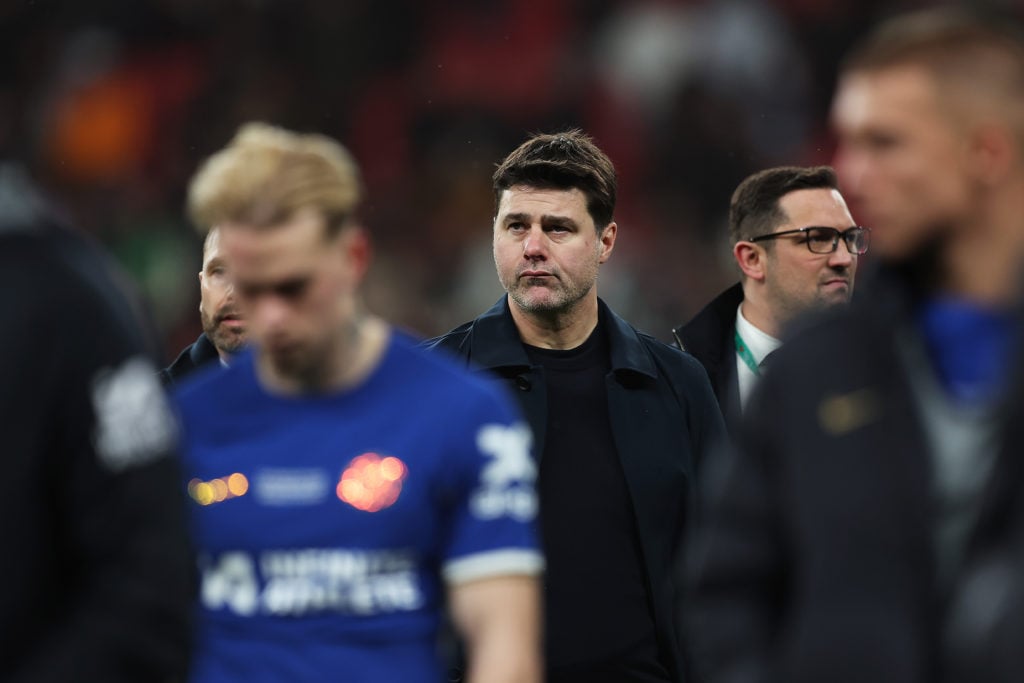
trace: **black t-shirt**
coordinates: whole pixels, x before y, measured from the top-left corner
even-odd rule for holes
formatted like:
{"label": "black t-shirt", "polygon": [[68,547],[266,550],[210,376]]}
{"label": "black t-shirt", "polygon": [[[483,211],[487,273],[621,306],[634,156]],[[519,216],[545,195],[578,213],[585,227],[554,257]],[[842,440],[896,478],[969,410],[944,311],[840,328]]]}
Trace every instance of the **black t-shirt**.
{"label": "black t-shirt", "polygon": [[611,431],[605,381],[610,369],[610,355],[604,325],[600,323],[585,343],[573,350],[554,350],[525,346],[531,364],[544,367],[548,396],[546,438],[540,458],[539,475],[540,525],[547,562],[545,582],[546,654],[548,683],[650,683],[671,680],[660,659],[632,503]]}

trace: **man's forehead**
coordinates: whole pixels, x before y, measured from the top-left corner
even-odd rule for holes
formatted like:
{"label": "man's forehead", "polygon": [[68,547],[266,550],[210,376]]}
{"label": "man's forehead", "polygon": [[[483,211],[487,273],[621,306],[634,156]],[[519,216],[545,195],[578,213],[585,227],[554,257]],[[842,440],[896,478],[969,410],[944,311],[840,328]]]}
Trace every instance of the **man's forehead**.
{"label": "man's forehead", "polygon": [[935,111],[937,105],[935,77],[923,66],[908,64],[884,68],[853,72],[843,75],[840,79],[832,109],[832,120],[841,133],[844,128],[887,117],[891,117]]}
{"label": "man's forehead", "polygon": [[843,229],[852,225],[852,218],[845,201],[839,191],[833,188],[810,188],[792,191],[780,198],[780,207],[788,218],[788,222],[798,227],[805,227],[813,225],[833,227]]}
{"label": "man's forehead", "polygon": [[210,229],[204,240],[203,249],[203,257],[204,267],[211,260],[219,255],[220,235],[220,229],[215,226]]}
{"label": "man's forehead", "polygon": [[586,195],[577,188],[564,189],[554,188],[542,188],[524,185],[516,185],[504,190],[499,201],[499,213],[512,212],[519,212],[526,208],[551,207],[560,207],[564,209],[579,209],[586,210]]}

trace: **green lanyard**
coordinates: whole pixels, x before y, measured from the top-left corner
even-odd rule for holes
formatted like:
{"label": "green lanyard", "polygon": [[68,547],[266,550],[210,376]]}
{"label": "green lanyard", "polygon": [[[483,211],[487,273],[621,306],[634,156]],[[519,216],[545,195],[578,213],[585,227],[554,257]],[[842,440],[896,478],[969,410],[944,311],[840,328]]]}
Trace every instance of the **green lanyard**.
{"label": "green lanyard", "polygon": [[737,352],[739,356],[754,375],[760,377],[761,373],[759,367],[750,350],[742,338],[737,329],[734,333],[734,341]]}

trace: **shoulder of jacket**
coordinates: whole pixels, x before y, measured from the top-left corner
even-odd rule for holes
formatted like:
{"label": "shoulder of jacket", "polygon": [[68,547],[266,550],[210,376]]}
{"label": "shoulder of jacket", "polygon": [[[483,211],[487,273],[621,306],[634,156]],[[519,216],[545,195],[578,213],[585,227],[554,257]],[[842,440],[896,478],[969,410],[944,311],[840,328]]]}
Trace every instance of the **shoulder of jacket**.
{"label": "shoulder of jacket", "polygon": [[419,347],[429,350],[440,348],[455,350],[460,348],[471,333],[476,321],[474,320],[462,324],[443,334],[423,341],[419,343]]}
{"label": "shoulder of jacket", "polygon": [[706,375],[706,370],[696,357],[674,345],[667,344],[648,334],[638,332],[638,336],[661,370],[665,372],[672,379],[678,378],[687,382],[695,377]]}

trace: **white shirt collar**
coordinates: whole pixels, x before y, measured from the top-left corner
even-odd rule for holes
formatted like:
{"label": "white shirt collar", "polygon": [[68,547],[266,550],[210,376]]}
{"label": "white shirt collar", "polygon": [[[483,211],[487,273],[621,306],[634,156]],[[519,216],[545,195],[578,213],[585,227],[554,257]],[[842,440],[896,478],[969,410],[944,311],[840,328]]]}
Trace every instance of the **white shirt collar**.
{"label": "white shirt collar", "polygon": [[767,355],[778,348],[782,344],[781,340],[775,338],[756,327],[742,315],[742,303],[737,309],[735,326],[740,336],[749,349],[756,362],[760,364]]}
{"label": "white shirt collar", "polygon": [[[735,328],[758,365],[763,361],[766,356],[781,345],[781,341],[767,334],[745,319],[741,311],[741,307],[737,307]],[[741,410],[745,407],[758,378],[737,352],[735,356]]]}

